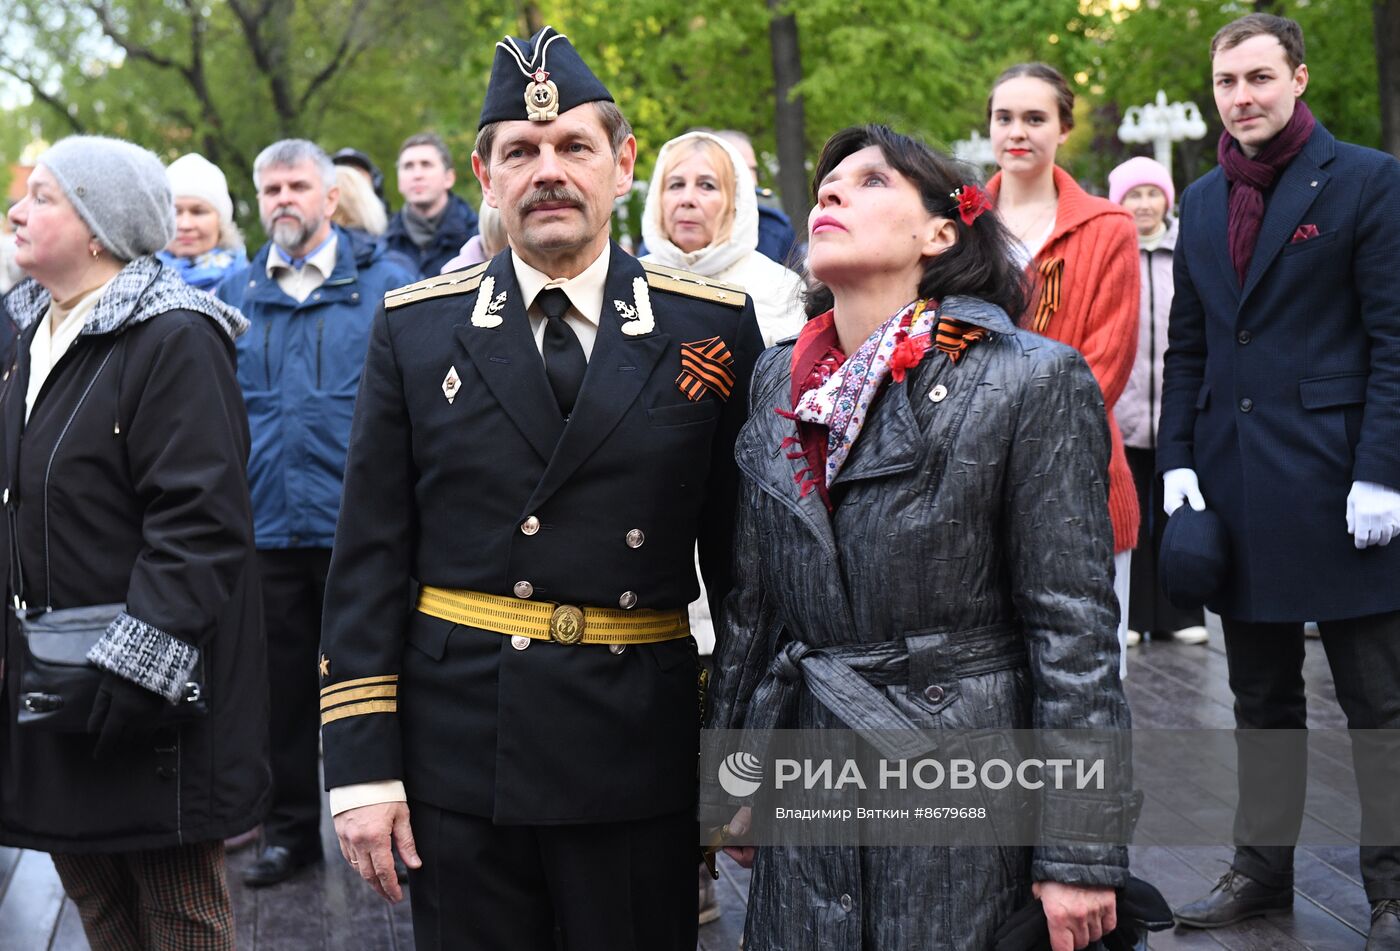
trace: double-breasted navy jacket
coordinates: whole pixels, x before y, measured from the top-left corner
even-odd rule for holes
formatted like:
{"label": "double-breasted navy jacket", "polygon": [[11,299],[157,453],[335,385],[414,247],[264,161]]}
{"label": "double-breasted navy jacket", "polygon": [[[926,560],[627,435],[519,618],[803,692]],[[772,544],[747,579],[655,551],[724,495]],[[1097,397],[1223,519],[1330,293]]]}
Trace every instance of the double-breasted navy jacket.
{"label": "double-breasted navy jacket", "polygon": [[[698,594],[694,556],[698,539],[705,583],[716,606],[728,590],[737,471],[732,448],[746,411],[749,378],[762,344],[750,300],[741,292],[640,263],[613,245],[600,324],[577,405],[567,423],[560,414],[529,324],[509,251],[480,267],[424,282],[422,299],[377,315],[355,413],[342,507],[329,576],[323,634],[323,708],[336,693],[349,701],[338,718],[323,715],[327,786],[402,778],[410,798],[507,824],[613,821],[672,813],[693,806],[698,736],[697,651],[691,638],[610,651],[609,646],[533,641],[522,651],[507,637],[416,612],[412,603],[417,584],[577,605],[683,610]],[[735,382],[727,399],[711,388],[692,400],[680,387],[682,345],[716,337],[728,344]],[[654,315],[654,330],[636,336],[623,332],[624,318],[643,309],[643,292]],[[487,292],[499,326],[480,326],[470,318]],[[371,687],[372,699],[357,699],[355,682]]]}
{"label": "double-breasted navy jacket", "polygon": [[1400,161],[1383,153],[1338,141],[1319,123],[1303,149],[1280,176],[1268,200],[1258,242],[1242,288],[1231,263],[1227,233],[1228,182],[1219,167],[1192,184],[1183,195],[1157,458],[1160,472],[1186,466],[1196,470],[1207,506],[1220,513],[1229,531],[1233,560],[1225,589],[1210,606],[1229,618],[1251,621],[1329,620],[1400,610],[1400,544],[1357,550],[1347,530],[1344,504],[1353,481],[1369,481],[1400,490],[1400,213]]}

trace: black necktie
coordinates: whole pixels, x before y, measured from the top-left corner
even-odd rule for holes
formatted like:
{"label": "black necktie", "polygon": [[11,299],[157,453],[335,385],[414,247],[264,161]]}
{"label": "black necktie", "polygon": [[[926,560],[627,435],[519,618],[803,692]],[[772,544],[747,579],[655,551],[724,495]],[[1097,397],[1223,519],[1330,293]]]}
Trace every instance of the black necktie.
{"label": "black necktie", "polygon": [[574,407],[586,372],[587,364],[583,349],[574,331],[563,318],[570,306],[569,298],[563,290],[549,287],[539,293],[535,301],[547,318],[543,338],[543,352],[546,374],[563,416],[568,418]]}

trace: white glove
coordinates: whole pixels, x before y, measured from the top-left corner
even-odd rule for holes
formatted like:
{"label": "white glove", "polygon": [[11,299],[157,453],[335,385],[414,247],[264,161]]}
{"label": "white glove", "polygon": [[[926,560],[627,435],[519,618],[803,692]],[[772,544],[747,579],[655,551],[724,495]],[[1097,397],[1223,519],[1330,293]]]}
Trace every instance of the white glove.
{"label": "white glove", "polygon": [[1191,508],[1197,511],[1204,511],[1207,505],[1200,491],[1197,475],[1192,468],[1178,468],[1166,471],[1163,475],[1164,493],[1164,511],[1170,516],[1183,504],[1189,501]]}
{"label": "white glove", "polygon": [[1346,521],[1348,533],[1353,535],[1355,547],[1360,550],[1370,546],[1386,546],[1400,531],[1400,492],[1376,483],[1358,481],[1353,483],[1346,502]]}

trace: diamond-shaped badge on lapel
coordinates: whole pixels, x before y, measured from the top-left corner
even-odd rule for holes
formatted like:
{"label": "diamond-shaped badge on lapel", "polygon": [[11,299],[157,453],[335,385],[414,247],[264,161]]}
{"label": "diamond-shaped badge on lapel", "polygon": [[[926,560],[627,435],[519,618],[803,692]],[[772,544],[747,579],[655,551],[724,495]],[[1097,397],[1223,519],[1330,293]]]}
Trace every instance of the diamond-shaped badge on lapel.
{"label": "diamond-shaped badge on lapel", "polygon": [[461,385],[461,381],[455,366],[451,366],[442,383],[442,390],[449,404],[453,403]]}

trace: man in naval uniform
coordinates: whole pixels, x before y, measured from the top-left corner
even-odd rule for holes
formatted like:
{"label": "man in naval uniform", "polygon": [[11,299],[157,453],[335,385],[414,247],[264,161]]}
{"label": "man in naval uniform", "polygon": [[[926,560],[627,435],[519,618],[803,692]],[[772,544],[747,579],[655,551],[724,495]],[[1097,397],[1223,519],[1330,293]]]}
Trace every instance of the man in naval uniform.
{"label": "man in naval uniform", "polygon": [[748,381],[761,341],[750,301],[740,289],[636,261],[608,239],[612,203],[630,189],[637,146],[625,118],[565,37],[547,28],[528,41],[508,38],[498,45],[472,163],[487,201],[501,212],[512,247],[485,264],[411,285],[388,295],[375,323],[355,414],[342,509],[328,581],[320,675],[326,781],[343,854],[383,896],[400,899],[390,841],[406,859],[417,948],[661,951],[695,947],[697,660],[685,607],[697,594],[694,545],[715,607],[730,586],[730,538],[737,479],[732,446],[746,411]]}

